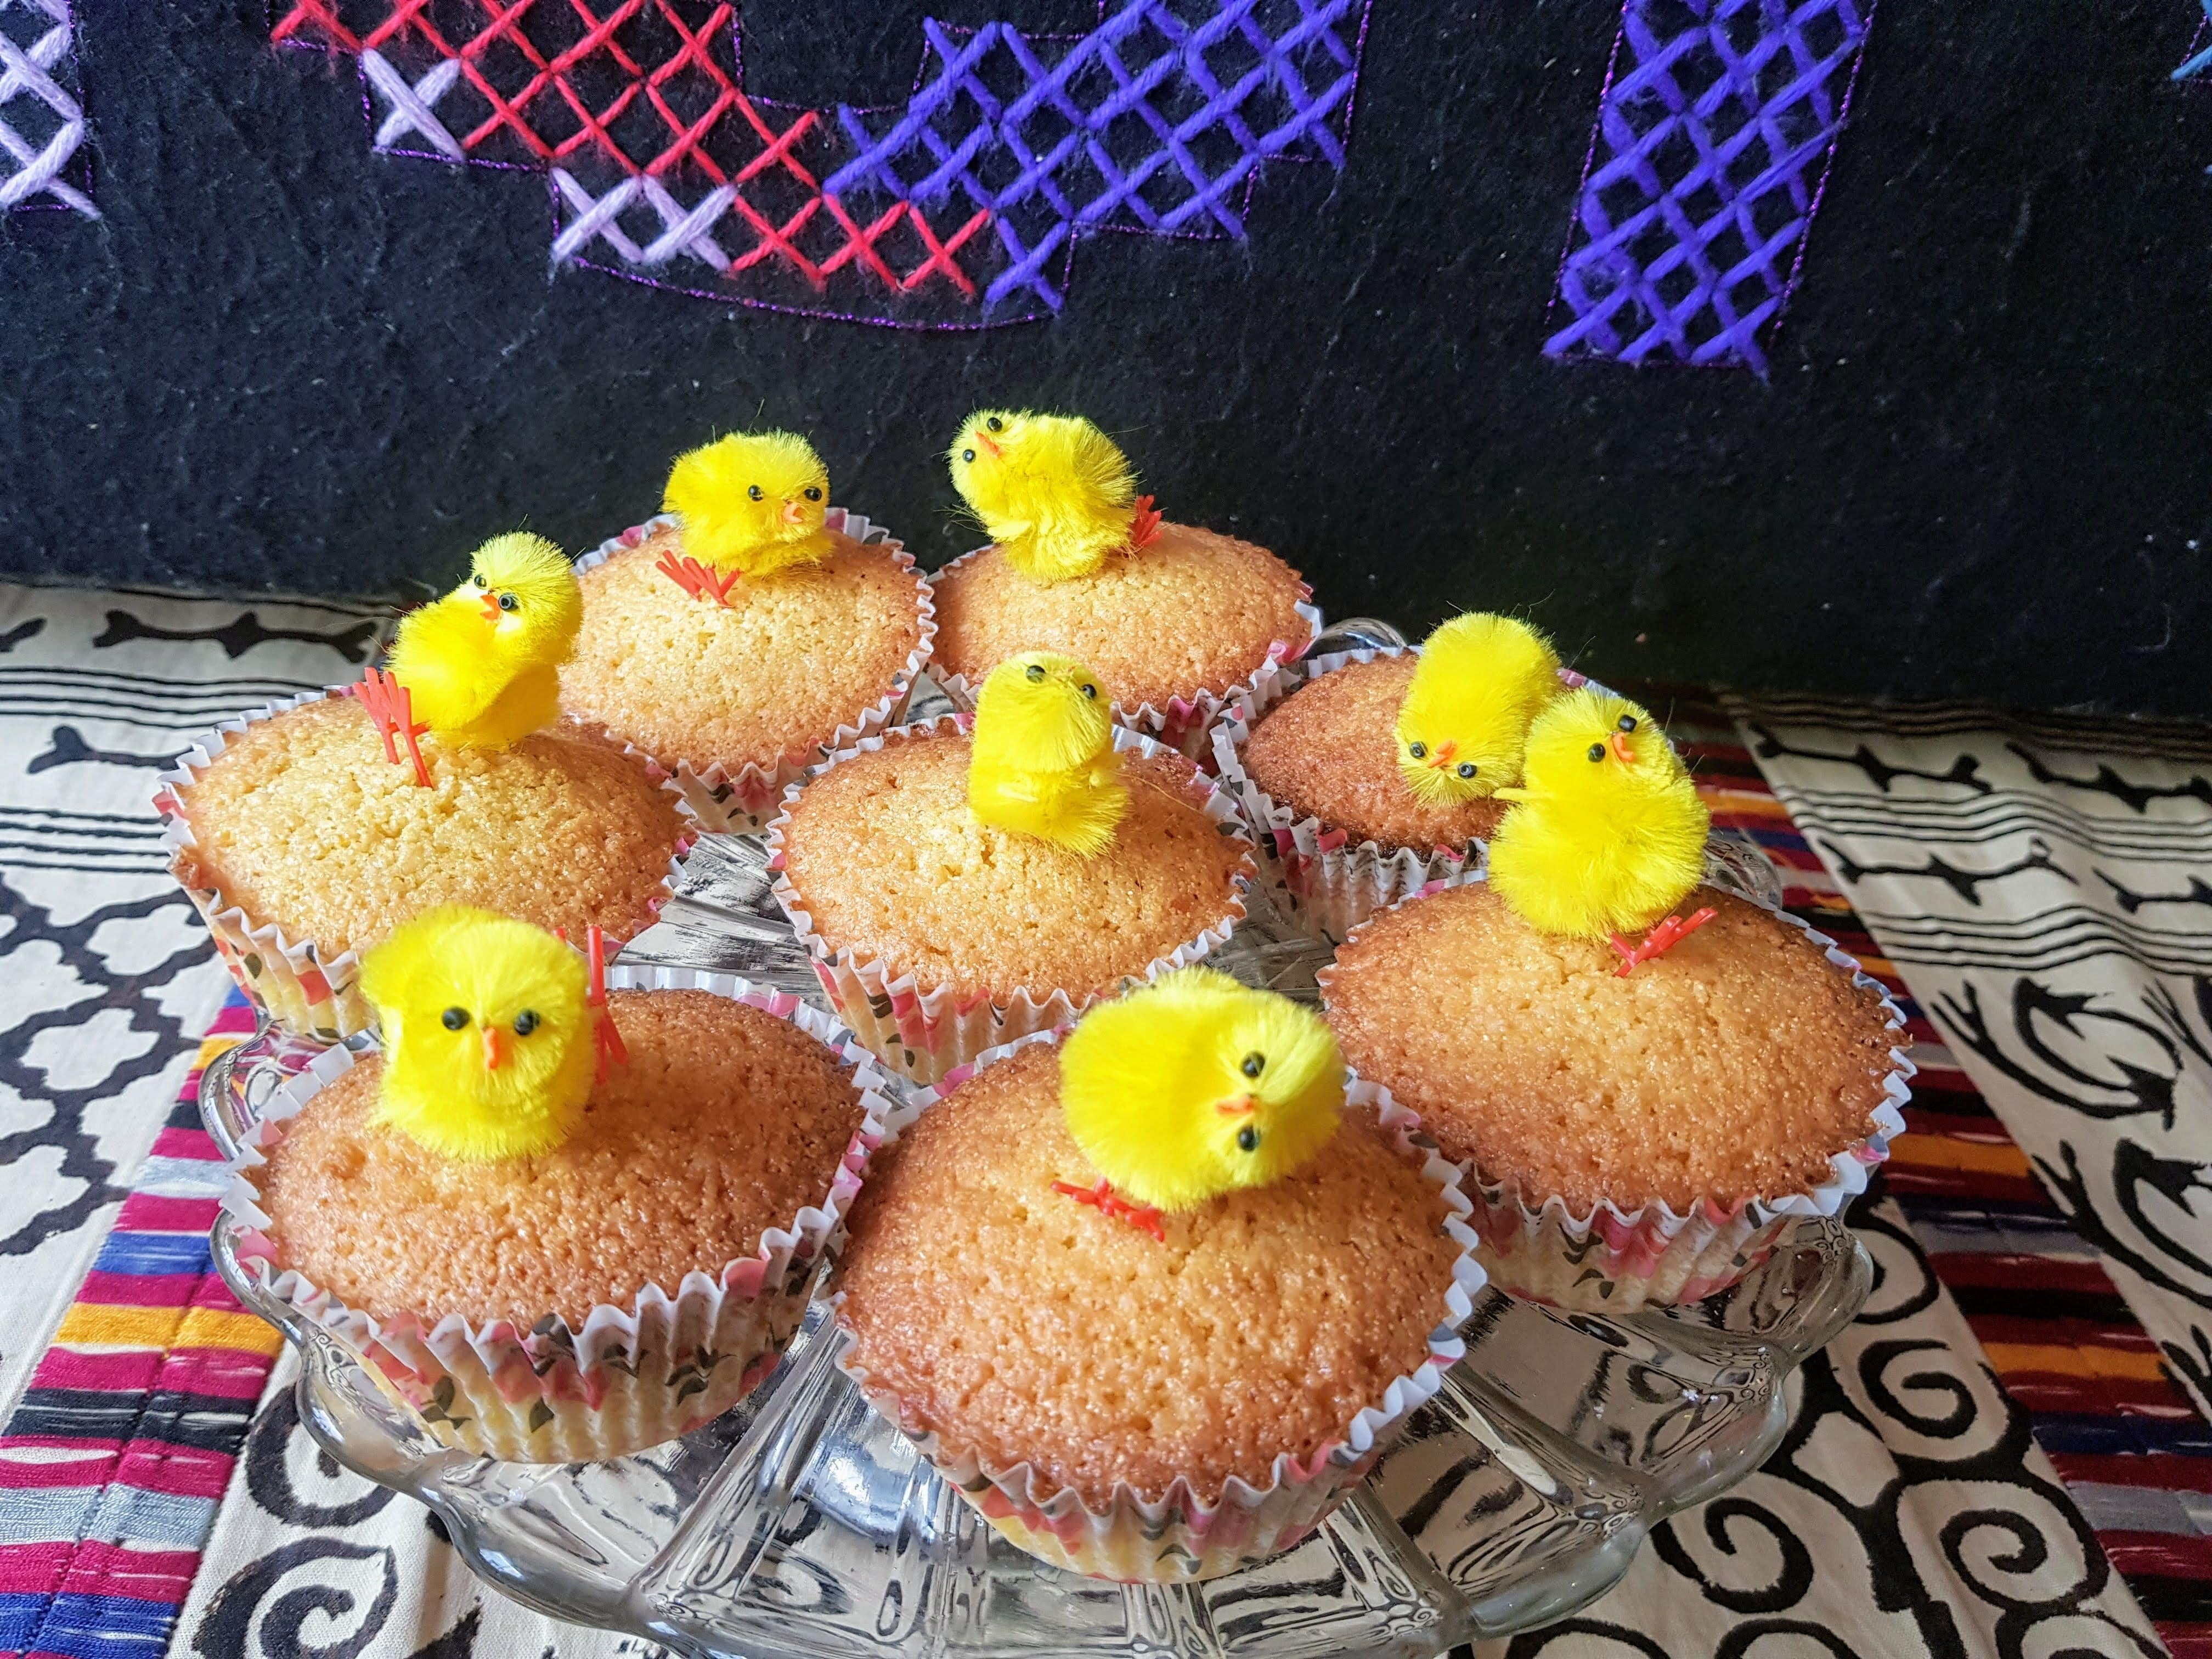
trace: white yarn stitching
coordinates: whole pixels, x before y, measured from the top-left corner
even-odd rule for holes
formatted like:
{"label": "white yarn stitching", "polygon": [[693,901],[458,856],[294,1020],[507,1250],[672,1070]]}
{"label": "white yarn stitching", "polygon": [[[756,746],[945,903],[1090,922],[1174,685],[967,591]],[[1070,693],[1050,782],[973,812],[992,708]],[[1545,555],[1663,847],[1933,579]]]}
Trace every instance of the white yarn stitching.
{"label": "white yarn stitching", "polygon": [[[550,171],[556,189],[578,216],[559,230],[551,252],[556,264],[577,257],[594,238],[605,240],[626,263],[650,267],[663,265],[680,253],[689,254],[720,273],[729,269],[730,258],[709,233],[727,212],[738,191],[735,184],[719,185],[688,210],[656,177],[646,173],[626,178],[596,198],[568,170],[556,167]],[[661,219],[663,229],[650,243],[641,246],[623,231],[619,221],[623,211],[640,204],[649,205]]]}
{"label": "white yarn stitching", "polygon": [[27,139],[0,113],[0,148],[15,164],[14,171],[0,171],[0,211],[26,205],[42,194],[94,220],[101,216],[88,198],[61,177],[88,136],[88,127],[76,97],[56,81],[50,71],[70,60],[73,33],[68,0],[0,0],[0,15],[13,7],[44,15],[52,25],[26,49],[0,28],[0,112],[19,96],[35,100],[59,125],[42,145]]}
{"label": "white yarn stitching", "polygon": [[380,149],[392,149],[410,132],[420,135],[451,160],[466,160],[464,146],[433,113],[433,107],[459,77],[462,65],[459,58],[443,59],[411,86],[380,52],[369,48],[361,52],[360,65],[365,81],[389,104],[389,112],[375,131],[374,145]]}

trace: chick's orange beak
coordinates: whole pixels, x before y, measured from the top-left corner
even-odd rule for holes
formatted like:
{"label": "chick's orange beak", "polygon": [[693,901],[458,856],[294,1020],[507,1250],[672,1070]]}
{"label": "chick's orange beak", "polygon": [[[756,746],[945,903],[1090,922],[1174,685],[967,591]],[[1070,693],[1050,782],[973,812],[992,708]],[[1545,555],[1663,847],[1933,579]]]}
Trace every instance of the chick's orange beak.
{"label": "chick's orange beak", "polygon": [[1252,1095],[1247,1094],[1217,1103],[1217,1111],[1225,1116],[1248,1116],[1257,1110],[1257,1102]]}
{"label": "chick's orange beak", "polygon": [[804,523],[806,516],[804,505],[798,501],[787,499],[782,505],[781,517],[784,523],[795,526]]}
{"label": "chick's orange beak", "polygon": [[1449,740],[1437,749],[1429,763],[1430,769],[1442,769],[1450,765],[1456,752],[1456,740]]}
{"label": "chick's orange beak", "polygon": [[1000,446],[984,431],[979,429],[975,435],[977,445],[994,459],[1000,459],[1002,454]]}
{"label": "chick's orange beak", "polygon": [[486,619],[494,623],[499,623],[501,614],[498,593],[495,591],[488,590],[482,594],[482,602]]}
{"label": "chick's orange beak", "polygon": [[1635,764],[1635,757],[1629,744],[1628,734],[1616,730],[1609,737],[1608,741],[1614,755],[1625,766]]}
{"label": "chick's orange beak", "polygon": [[481,1027],[483,1040],[484,1064],[486,1071],[496,1071],[504,1062],[504,1033],[501,1028],[487,1024]]}

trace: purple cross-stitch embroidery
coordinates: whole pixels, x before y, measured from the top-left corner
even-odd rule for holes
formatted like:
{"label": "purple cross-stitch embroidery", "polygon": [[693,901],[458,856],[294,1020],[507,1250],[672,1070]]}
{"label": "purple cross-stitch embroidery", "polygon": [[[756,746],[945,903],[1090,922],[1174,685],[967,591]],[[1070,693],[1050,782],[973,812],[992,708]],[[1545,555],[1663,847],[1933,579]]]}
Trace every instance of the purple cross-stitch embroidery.
{"label": "purple cross-stitch embroidery", "polygon": [[88,183],[82,149],[88,129],[76,91],[71,17],[68,0],[0,0],[0,210],[39,207],[68,209],[94,219],[100,216],[84,190]]}
{"label": "purple cross-stitch embroidery", "polygon": [[1766,374],[1765,344],[1799,279],[1807,234],[1844,119],[1872,9],[1871,0],[1626,0],[1552,311],[1570,313],[1543,348],[1552,356],[1739,366]]}

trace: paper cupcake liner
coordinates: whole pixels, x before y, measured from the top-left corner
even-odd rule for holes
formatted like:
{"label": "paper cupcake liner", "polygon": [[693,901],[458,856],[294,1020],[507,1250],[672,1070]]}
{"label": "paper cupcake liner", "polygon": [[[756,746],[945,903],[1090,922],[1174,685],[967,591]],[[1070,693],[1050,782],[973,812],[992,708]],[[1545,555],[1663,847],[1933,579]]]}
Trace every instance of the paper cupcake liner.
{"label": "paper cupcake liner", "polygon": [[[1887,1159],[1891,1140],[1906,1131],[1902,1112],[1917,1066],[1902,1048],[1892,1047],[1882,1101],[1869,1113],[1869,1133],[1829,1159],[1830,1177],[1805,1191],[1721,1204],[1707,1199],[1680,1212],[1662,1201],[1626,1210],[1607,1200],[1577,1212],[1560,1197],[1528,1191],[1514,1180],[1495,1178],[1472,1160],[1466,1164],[1482,1262],[1492,1284],[1516,1295],[1567,1308],[1613,1313],[1694,1303],[1733,1286],[1766,1260],[1790,1225],[1800,1218],[1835,1218],[1849,1200],[1866,1190],[1872,1170]],[[1742,896],[1800,931],[1859,987],[1877,991],[1891,1030],[1902,1031],[1905,1018],[1882,986],[1830,939],[1790,913],[1747,895]],[[1469,878],[1431,883],[1409,899],[1462,884]],[[1317,975],[1325,994],[1333,975],[1333,963]]]}
{"label": "paper cupcake liner", "polygon": [[[833,948],[820,935],[784,871],[784,832],[803,785],[794,782],[784,793],[782,810],[765,830],[775,898],[793,925],[832,1005],[863,1043],[910,1081],[928,1085],[994,1046],[1072,1022],[1082,1010],[1115,990],[1073,995],[1063,990],[1016,988],[1001,995],[963,994],[949,985],[922,992],[915,975],[885,959]],[[1244,849],[1243,866],[1233,878],[1233,896],[1220,917],[1192,939],[1123,980],[1125,985],[1149,981],[1176,969],[1197,963],[1222,945],[1247,913],[1243,897],[1255,866],[1250,842],[1233,803],[1194,763],[1186,787],[1223,834]],[[972,715],[960,713],[866,738],[830,757],[822,772],[858,755],[915,735],[970,728]],[[1182,756],[1170,747],[1118,726],[1112,735],[1115,752],[1150,757]]]}
{"label": "paper cupcake liner", "polygon": [[[1239,693],[1256,693],[1273,684],[1325,630],[1322,612],[1310,603],[1299,603],[1294,609],[1309,630],[1304,641],[1271,641],[1266,660],[1246,678],[1220,693],[1201,690],[1188,697],[1172,697],[1164,709],[1146,702],[1131,710],[1117,702],[1111,707],[1114,720],[1203,764],[1211,763],[1212,749],[1208,733],[1216,717]],[[931,665],[931,674],[958,710],[973,713],[980,689],[939,662]],[[953,559],[927,579],[933,582],[991,549],[988,544]],[[1310,584],[1299,584],[1304,599],[1311,599]]]}
{"label": "paper cupcake liner", "polygon": [[254,1183],[254,1172],[306,1101],[356,1063],[347,1048],[329,1048],[277,1092],[235,1161],[224,1207],[240,1225],[238,1258],[274,1297],[323,1329],[360,1358],[386,1394],[413,1411],[438,1440],[469,1453],[523,1462],[580,1462],[614,1457],[680,1436],[720,1415],[769,1374],[804,1317],[808,1279],[860,1188],[870,1155],[913,1111],[894,1104],[888,1079],[842,1026],[787,994],[760,990],[728,975],[613,967],[607,976],[611,988],[704,989],[784,1018],[829,1045],[851,1065],[865,1115],[823,1198],[763,1235],[756,1254],[688,1275],[672,1290],[649,1283],[628,1306],[596,1305],[578,1329],[551,1314],[526,1329],[505,1319],[475,1327],[464,1316],[423,1310],[379,1319],[348,1305],[274,1260],[279,1245]]}
{"label": "paper cupcake liner", "polygon": [[[920,639],[884,696],[850,723],[838,726],[829,742],[796,757],[787,753],[770,767],[750,762],[732,774],[719,761],[701,765],[679,754],[654,757],[672,775],[704,830],[711,833],[756,833],[774,813],[785,787],[805,775],[823,757],[902,720],[915,684],[933,652],[937,629],[933,588],[902,543],[861,514],[833,506],[825,514],[826,527],[891,553],[899,568],[915,574],[921,626]],[[629,528],[575,560],[573,567],[579,577],[618,553],[634,549],[654,534],[679,522],[676,515],[664,514]],[[883,540],[868,544],[868,537],[884,531]]]}
{"label": "paper cupcake liner", "polygon": [[[1027,1464],[995,1465],[973,1451],[949,1452],[936,1434],[916,1425],[901,1399],[843,1354],[837,1362],[879,1413],[909,1438],[934,1468],[1007,1540],[1053,1565],[1094,1577],[1128,1582],[1182,1582],[1214,1577],[1291,1548],[1309,1536],[1363,1480],[1415,1409],[1435,1395],[1466,1349],[1458,1334],[1486,1280],[1458,1170],[1419,1134],[1420,1121],[1380,1087],[1353,1077],[1347,1101],[1374,1109],[1404,1153],[1422,1158],[1424,1174],[1436,1183],[1451,1209],[1443,1226],[1462,1249],[1425,1358],[1415,1370],[1392,1381],[1376,1401],[1356,1413],[1342,1436],[1304,1456],[1279,1454],[1262,1486],[1231,1476],[1217,1500],[1206,1501],[1182,1477],[1158,1498],[1146,1498],[1124,1483],[1104,1508],[1096,1510]],[[917,1116],[977,1072],[1031,1042],[1058,1042],[1066,1031],[1038,1033],[992,1050],[915,1097]]]}
{"label": "paper cupcake liner", "polygon": [[[289,1034],[332,1042],[375,1029],[374,1012],[357,988],[358,952],[349,951],[325,962],[313,940],[295,940],[278,922],[257,920],[216,884],[209,884],[191,851],[196,842],[176,791],[190,786],[234,741],[257,723],[350,690],[337,686],[269,703],[225,722],[193,739],[173,769],[159,775],[154,804],[161,819],[171,869],[210,931],[219,955],[244,993]],[[698,816],[672,777],[645,752],[624,743],[617,747],[645,766],[650,776],[673,796],[685,823],[653,908],[657,912],[676,891],[684,859],[698,836]]]}
{"label": "paper cupcake liner", "polygon": [[[1261,847],[1261,870],[1282,913],[1304,931],[1331,945],[1340,944],[1358,923],[1437,881],[1480,874],[1486,868],[1486,841],[1473,838],[1464,848],[1438,846],[1425,854],[1415,849],[1388,848],[1372,839],[1352,844],[1346,831],[1281,803],[1255,782],[1243,764],[1243,750],[1261,718],[1301,686],[1345,666],[1413,653],[1411,646],[1364,648],[1331,653],[1284,665],[1264,684],[1235,695],[1211,730],[1215,770],[1236,796]],[[1559,679],[1569,689],[1598,684],[1564,668]]]}

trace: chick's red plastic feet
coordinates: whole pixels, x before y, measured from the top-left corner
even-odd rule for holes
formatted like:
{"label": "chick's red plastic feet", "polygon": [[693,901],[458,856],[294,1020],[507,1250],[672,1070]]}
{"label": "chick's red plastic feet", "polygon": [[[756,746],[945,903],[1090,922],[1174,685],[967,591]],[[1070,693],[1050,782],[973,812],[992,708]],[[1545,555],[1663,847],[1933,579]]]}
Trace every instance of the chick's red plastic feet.
{"label": "chick's red plastic feet", "polygon": [[1149,494],[1136,498],[1128,546],[1132,550],[1141,550],[1157,538],[1163,516],[1153,506],[1154,497]]}
{"label": "chick's red plastic feet", "polygon": [[1715,908],[1705,907],[1697,910],[1686,921],[1670,915],[1652,928],[1642,943],[1632,946],[1619,933],[1613,935],[1610,943],[1623,960],[1614,976],[1628,976],[1638,964],[1658,957],[1718,915]]}
{"label": "chick's red plastic feet", "polygon": [[655,567],[696,600],[712,597],[721,607],[729,608],[728,595],[740,574],[735,571],[718,579],[713,571],[690,556],[678,556],[672,551],[663,551]]}
{"label": "chick's red plastic feet", "polygon": [[400,763],[394,737],[404,738],[419,787],[428,787],[432,781],[418,744],[419,737],[428,729],[427,724],[413,722],[411,713],[411,697],[407,689],[389,673],[372,666],[365,670],[362,680],[352,688],[355,696],[379,728],[388,763]]}
{"label": "chick's red plastic feet", "polygon": [[627,1066],[629,1060],[622,1036],[607,1006],[605,940],[602,930],[595,925],[587,927],[587,957],[590,975],[586,1006],[596,1011],[592,1033],[596,1054],[595,1082],[605,1083],[611,1063]]}
{"label": "chick's red plastic feet", "polygon": [[1121,1219],[1135,1229],[1147,1233],[1157,1242],[1164,1243],[1162,1212],[1156,1208],[1133,1204],[1114,1193],[1108,1181],[1102,1177],[1093,1187],[1086,1188],[1057,1179],[1052,1182],[1052,1190],[1082,1204],[1095,1206],[1104,1215]]}

